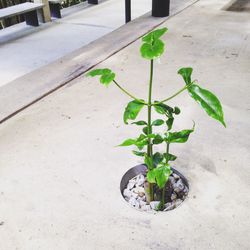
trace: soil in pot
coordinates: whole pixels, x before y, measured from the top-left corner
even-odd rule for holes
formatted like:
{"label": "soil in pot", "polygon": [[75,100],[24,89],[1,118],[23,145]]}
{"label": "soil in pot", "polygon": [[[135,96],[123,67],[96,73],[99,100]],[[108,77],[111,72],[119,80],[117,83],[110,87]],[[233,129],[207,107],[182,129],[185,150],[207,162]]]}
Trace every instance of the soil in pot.
{"label": "soil in pot", "polygon": [[[146,184],[146,171],[147,169],[145,165],[139,165],[129,170],[123,177],[121,184],[121,191],[124,198],[131,206],[142,211],[158,211],[158,206],[160,202],[161,198],[161,190],[158,189],[155,184],[154,193],[155,193],[154,200],[156,200],[149,203],[146,202],[146,198],[144,186]],[[168,211],[172,210],[180,205],[184,201],[188,194],[189,189],[188,184],[186,178],[182,175],[176,170],[172,168],[172,174],[170,175],[169,180],[166,185],[165,198],[165,207],[163,211]]]}

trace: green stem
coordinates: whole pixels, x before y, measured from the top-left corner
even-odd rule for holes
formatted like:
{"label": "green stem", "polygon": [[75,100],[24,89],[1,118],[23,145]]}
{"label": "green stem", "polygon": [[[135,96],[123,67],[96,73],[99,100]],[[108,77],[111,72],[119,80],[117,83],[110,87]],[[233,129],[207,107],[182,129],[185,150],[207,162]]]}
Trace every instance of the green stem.
{"label": "green stem", "polygon": [[138,98],[134,96],[127,91],[122,87],[114,80],[113,81],[120,90],[133,99],[137,101],[146,105],[148,104]]}
{"label": "green stem", "polygon": [[[169,148],[170,144],[171,143],[167,142],[166,153],[168,157],[169,154]],[[168,164],[168,160],[166,163]]]}
{"label": "green stem", "polygon": [[164,208],[165,202],[165,196],[166,186],[164,186],[162,190],[162,194],[161,203],[161,210],[165,209]]}
{"label": "green stem", "polygon": [[[147,102],[148,110],[148,127],[147,131],[149,135],[150,134],[152,133],[151,114],[152,108],[151,102],[152,104],[152,93],[153,75],[153,60],[151,60],[150,63],[150,79],[149,83],[148,100],[148,104]],[[151,138],[148,138],[147,153],[149,157],[152,157],[153,152],[152,151],[152,147]]]}
{"label": "green stem", "polygon": [[166,102],[172,99],[184,91],[189,87],[190,87],[192,83],[188,85],[187,85],[177,92],[171,96],[159,102],[162,103]]}
{"label": "green stem", "polygon": [[[165,199],[166,185],[165,185],[162,190],[162,194],[161,203],[160,205],[162,206],[160,206],[162,211],[164,208],[165,203]],[[167,142],[166,152],[167,156],[169,153],[169,148],[170,144],[171,143]],[[166,163],[168,164],[168,160]]]}
{"label": "green stem", "polygon": [[[149,83],[148,100],[148,104],[147,102],[148,110],[148,122],[147,133],[150,134],[152,133],[151,115],[152,105],[151,106],[152,99],[152,93],[153,75],[153,60],[151,60],[150,63],[150,78]],[[152,145],[151,138],[148,138],[147,153],[148,156],[152,158],[153,154],[153,150]],[[149,183],[149,195],[151,202],[154,198],[153,189],[153,183]]]}

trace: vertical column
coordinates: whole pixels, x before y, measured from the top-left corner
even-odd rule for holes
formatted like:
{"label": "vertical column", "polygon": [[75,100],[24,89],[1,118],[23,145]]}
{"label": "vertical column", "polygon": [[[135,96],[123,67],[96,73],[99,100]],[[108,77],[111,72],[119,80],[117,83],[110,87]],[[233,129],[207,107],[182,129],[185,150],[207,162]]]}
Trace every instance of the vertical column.
{"label": "vertical column", "polygon": [[38,12],[38,17],[40,22],[49,22],[51,21],[51,17],[50,12],[49,4],[48,0],[34,0],[34,3],[40,3],[44,4],[44,6],[42,10],[43,11]]}
{"label": "vertical column", "polygon": [[38,18],[37,15],[37,11],[35,10],[24,14],[26,23],[28,25],[35,26],[39,26]]}
{"label": "vertical column", "polygon": [[55,1],[53,2],[49,2],[50,11],[51,17],[57,18],[61,18],[61,5],[60,1]]}
{"label": "vertical column", "polygon": [[131,21],[131,0],[125,0],[125,19],[126,23],[127,23]]}
{"label": "vertical column", "polygon": [[157,17],[164,17],[169,16],[170,2],[170,0],[152,0],[152,16]]}

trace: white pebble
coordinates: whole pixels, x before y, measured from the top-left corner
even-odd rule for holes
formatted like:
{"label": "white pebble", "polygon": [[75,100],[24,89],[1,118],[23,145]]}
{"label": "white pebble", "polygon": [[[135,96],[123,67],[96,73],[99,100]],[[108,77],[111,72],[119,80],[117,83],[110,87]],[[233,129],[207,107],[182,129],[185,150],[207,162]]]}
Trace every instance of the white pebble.
{"label": "white pebble", "polygon": [[175,208],[175,204],[171,202],[169,202],[165,204],[165,209],[162,211],[167,211],[171,210]]}
{"label": "white pebble", "polygon": [[145,177],[141,174],[140,173],[137,177],[136,185],[141,186],[143,185],[145,181]]}
{"label": "white pebble", "polygon": [[172,174],[173,176],[176,180],[180,179],[180,176],[174,173]]}
{"label": "white pebble", "polygon": [[177,199],[177,194],[176,193],[172,193],[171,198],[172,201]]}
{"label": "white pebble", "polygon": [[131,190],[135,185],[136,183],[136,181],[132,179],[133,180],[130,180],[127,186],[127,188]]}
{"label": "white pebble", "polygon": [[131,206],[136,206],[137,202],[135,198],[133,197],[131,197],[129,201],[129,204],[133,205]]}
{"label": "white pebble", "polygon": [[184,190],[185,186],[182,181],[183,180],[179,179],[176,184],[173,185],[174,191],[177,193],[179,193]]}
{"label": "white pebble", "polygon": [[153,210],[156,210],[160,202],[161,201],[153,201],[149,203],[151,204],[150,205]]}
{"label": "white pebble", "polygon": [[129,199],[132,195],[132,191],[131,191],[128,189],[124,189],[123,193],[124,197],[128,197]]}

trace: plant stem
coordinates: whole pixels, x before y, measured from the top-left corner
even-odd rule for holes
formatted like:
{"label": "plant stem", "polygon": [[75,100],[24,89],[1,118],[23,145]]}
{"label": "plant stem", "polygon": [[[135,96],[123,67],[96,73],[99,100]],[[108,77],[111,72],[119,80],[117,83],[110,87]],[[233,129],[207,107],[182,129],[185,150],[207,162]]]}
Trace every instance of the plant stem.
{"label": "plant stem", "polygon": [[[171,143],[167,142],[166,153],[168,157],[169,154],[169,148],[170,144]],[[168,164],[168,160],[166,163]]]}
{"label": "plant stem", "polygon": [[146,105],[148,104],[138,98],[134,96],[127,91],[122,87],[114,80],[113,81],[120,90],[133,99],[137,101]]}
{"label": "plant stem", "polygon": [[[151,116],[152,104],[151,106],[152,100],[152,92],[153,76],[153,60],[151,60],[150,63],[150,79],[149,83],[148,100],[148,129],[147,133],[150,134],[152,133]],[[151,138],[148,139],[147,153],[149,157],[152,157],[152,149]]]}
{"label": "plant stem", "polygon": [[188,85],[187,85],[171,96],[159,102],[159,103],[163,103],[172,99],[187,89],[192,83]]}
{"label": "plant stem", "polygon": [[[151,116],[152,104],[151,106],[152,98],[152,93],[153,75],[153,60],[151,60],[150,63],[150,79],[149,83],[148,100],[148,104],[147,102],[148,110],[148,120],[147,133],[150,134],[152,133]],[[148,138],[147,153],[148,157],[151,157],[152,159],[153,153],[151,138]],[[149,183],[149,198],[151,202],[154,198],[153,189],[153,183]],[[151,170],[149,165],[149,170]]]}
{"label": "plant stem", "polygon": [[165,202],[165,197],[166,185],[165,185],[162,190],[162,194],[161,205],[161,210],[165,209],[164,208]]}
{"label": "plant stem", "polygon": [[[164,208],[165,202],[165,198],[166,184],[165,185],[162,190],[162,194],[161,203],[160,202],[161,207],[160,207],[162,211]],[[168,157],[169,154],[169,148],[170,144],[171,143],[167,142],[166,153]],[[166,163],[168,164],[168,160]]]}

